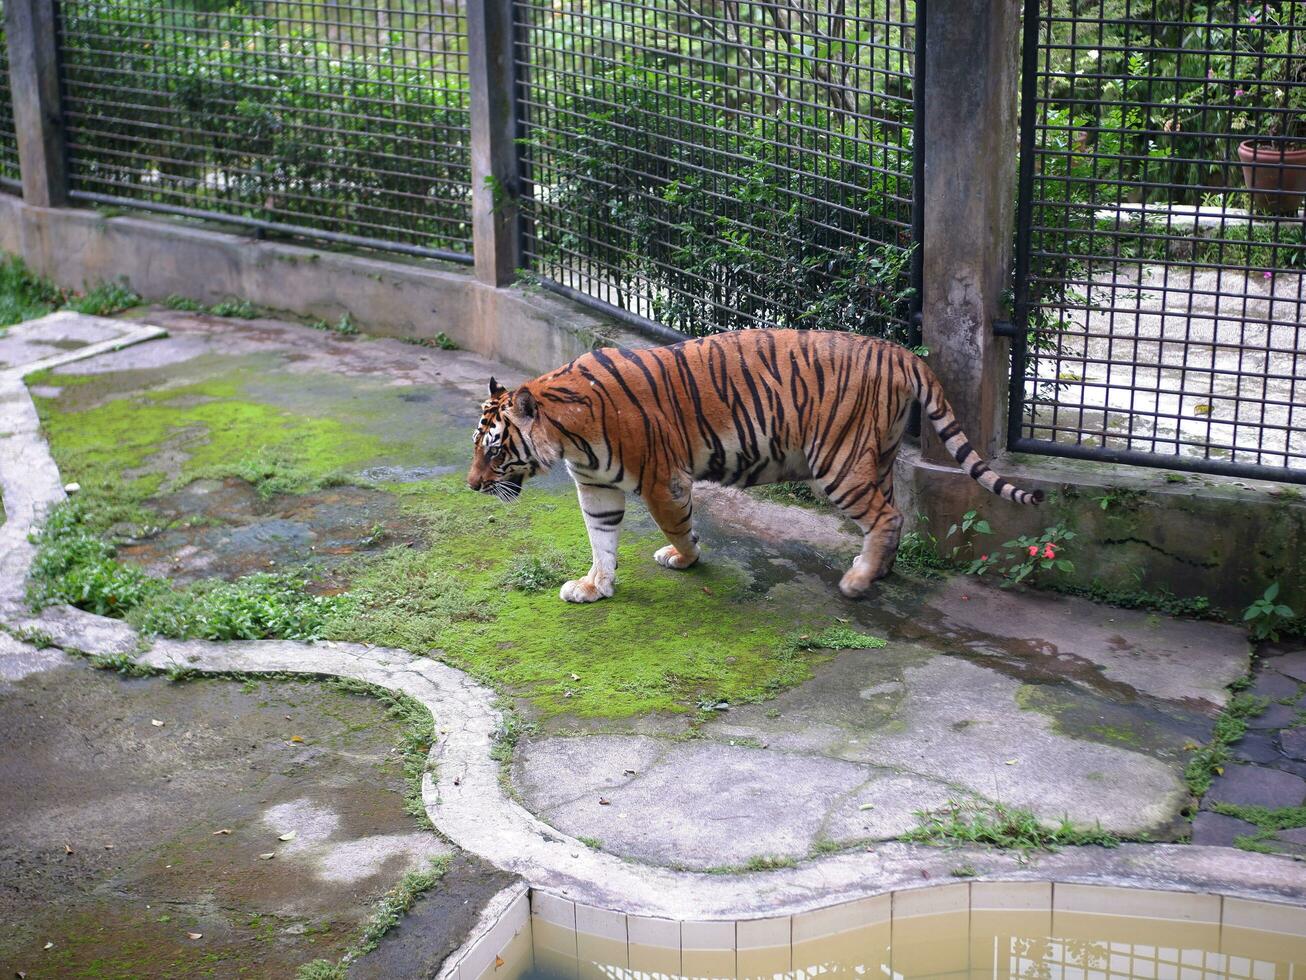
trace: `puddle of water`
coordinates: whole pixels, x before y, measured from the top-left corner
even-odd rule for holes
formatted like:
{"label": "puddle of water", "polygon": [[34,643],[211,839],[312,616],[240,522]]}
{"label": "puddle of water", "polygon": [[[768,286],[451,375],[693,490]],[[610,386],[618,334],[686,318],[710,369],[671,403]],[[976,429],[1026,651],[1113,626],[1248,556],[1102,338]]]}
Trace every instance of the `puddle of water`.
{"label": "puddle of water", "polygon": [[[810,978],[818,975],[880,977],[888,980],[1010,978],[1064,980],[1297,980],[1306,976],[1306,928],[1283,934],[1254,919],[1247,925],[1033,909],[1017,911],[967,908],[860,923],[836,914],[826,920],[836,931],[813,938],[803,922],[808,916],[753,922],[675,923],[660,919],[680,941],[679,948],[651,944],[657,937],[636,932],[633,918],[627,934],[624,918],[609,912],[618,928],[599,928],[608,935],[588,934],[534,916],[496,956],[480,977],[504,980],[602,977],[771,978]],[[1306,910],[1284,907],[1286,911],[1306,925]]]}
{"label": "puddle of water", "polygon": [[173,524],[166,531],[119,547],[119,555],[153,573],[185,584],[212,575],[230,580],[251,573],[307,565],[324,577],[319,588],[334,588],[334,573],[354,554],[377,550],[420,537],[411,519],[402,513],[395,498],[381,491],[355,486],[333,487],[310,493],[263,500],[249,484],[234,478],[221,481],[199,480],[154,502],[161,515]]}

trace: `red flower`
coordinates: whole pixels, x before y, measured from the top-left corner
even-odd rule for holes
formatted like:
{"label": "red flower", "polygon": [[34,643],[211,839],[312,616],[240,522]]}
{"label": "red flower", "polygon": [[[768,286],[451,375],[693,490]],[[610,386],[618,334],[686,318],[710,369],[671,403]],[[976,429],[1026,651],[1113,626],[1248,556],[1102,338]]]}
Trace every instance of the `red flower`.
{"label": "red flower", "polygon": [[1039,549],[1037,545],[1031,545],[1028,550],[1030,556],[1037,556]]}
{"label": "red flower", "polygon": [[1054,547],[1051,543],[1047,543],[1042,556],[1046,559],[1053,559],[1055,556],[1055,551]]}
{"label": "red flower", "polygon": [[981,561],[986,561],[988,560],[988,556],[987,554],[983,554],[982,556],[981,554]]}

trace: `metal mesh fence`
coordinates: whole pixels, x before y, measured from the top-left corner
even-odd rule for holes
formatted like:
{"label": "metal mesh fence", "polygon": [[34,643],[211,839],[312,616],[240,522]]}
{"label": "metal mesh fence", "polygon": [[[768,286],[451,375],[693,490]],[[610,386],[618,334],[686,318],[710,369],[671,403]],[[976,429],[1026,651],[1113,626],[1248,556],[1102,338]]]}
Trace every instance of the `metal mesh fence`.
{"label": "metal mesh fence", "polygon": [[59,4],[62,79],[72,197],[233,219],[240,224],[425,254],[466,253],[470,248],[470,170],[465,21],[455,0],[270,0],[195,5],[181,0],[64,0]]}
{"label": "metal mesh fence", "polygon": [[552,285],[692,334],[757,326],[839,328],[904,338],[914,301],[911,253],[915,4],[906,0],[862,0],[833,4],[793,0],[605,0],[588,4],[516,0],[518,111],[525,154],[524,251],[531,272]]}
{"label": "metal mesh fence", "polygon": [[1180,0],[1029,0],[1027,7],[1017,305],[1025,329],[1014,373],[1013,444],[1023,449],[1306,481],[1306,306],[1302,284],[1306,265],[1302,210],[1306,163],[1306,2],[1235,3]]}
{"label": "metal mesh fence", "polygon": [[9,73],[8,50],[4,21],[4,2],[0,0],[0,188],[18,188],[20,180]]}

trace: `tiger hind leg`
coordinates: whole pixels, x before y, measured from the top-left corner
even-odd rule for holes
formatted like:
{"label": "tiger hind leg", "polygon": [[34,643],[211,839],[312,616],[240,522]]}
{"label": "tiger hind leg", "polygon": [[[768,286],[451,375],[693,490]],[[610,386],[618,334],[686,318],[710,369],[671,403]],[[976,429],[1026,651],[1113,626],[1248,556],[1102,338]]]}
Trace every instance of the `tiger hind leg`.
{"label": "tiger hind leg", "polygon": [[859,466],[832,483],[824,485],[831,504],[860,527],[864,535],[862,550],[840,581],[840,590],[846,597],[855,598],[864,594],[872,583],[889,574],[894,564],[904,522],[903,514],[891,504],[892,484],[887,483],[887,493],[881,489],[876,466],[872,464]]}
{"label": "tiger hind leg", "polygon": [[686,473],[674,477],[664,486],[654,488],[643,496],[650,514],[670,543],[654,553],[655,560],[664,567],[675,569],[686,569],[696,562],[700,554],[697,537],[692,528],[693,503],[692,498],[692,481]]}

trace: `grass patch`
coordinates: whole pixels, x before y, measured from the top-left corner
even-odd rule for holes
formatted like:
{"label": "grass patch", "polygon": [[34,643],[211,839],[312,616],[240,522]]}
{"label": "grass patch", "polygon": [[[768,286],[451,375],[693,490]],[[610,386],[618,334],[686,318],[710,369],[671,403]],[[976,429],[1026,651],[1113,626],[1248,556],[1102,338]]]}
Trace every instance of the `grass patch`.
{"label": "grass patch", "polygon": [[1209,808],[1214,812],[1239,819],[1255,825],[1257,829],[1254,834],[1238,835],[1234,838],[1234,845],[1240,849],[1260,853],[1278,853],[1284,844],[1277,840],[1277,831],[1306,827],[1306,806],[1271,808],[1255,805],[1244,805],[1216,802]]}
{"label": "grass patch", "polygon": [[504,584],[519,591],[531,593],[550,591],[561,586],[568,577],[567,557],[560,552],[554,551],[544,555],[527,555],[514,560],[504,577]]}
{"label": "grass patch", "polygon": [[761,855],[750,858],[744,865],[744,870],[751,872],[770,871],[796,867],[798,861],[789,857]]}
{"label": "grass patch", "polygon": [[32,273],[20,258],[10,255],[0,255],[0,328],[43,316],[55,310],[65,302],[66,294],[50,282]]}
{"label": "grass patch", "polygon": [[260,315],[260,309],[247,300],[229,299],[210,306],[207,311],[215,316],[235,318],[251,319],[256,318]]}
{"label": "grass patch", "polygon": [[[1237,690],[1216,722],[1209,743],[1195,750],[1185,769],[1185,779],[1192,794],[1198,799],[1208,791],[1214,778],[1221,773],[1230,756],[1230,747],[1239,740],[1246,731],[1248,719],[1261,714],[1268,705],[1268,699]],[[1233,687],[1246,686],[1245,680],[1241,685],[1236,683]]]}
{"label": "grass patch", "polygon": [[181,639],[198,638],[217,640],[274,638],[312,641],[322,635],[330,618],[350,602],[346,597],[314,596],[303,589],[304,582],[288,575],[254,574],[229,583],[211,579],[183,589],[116,559],[114,546],[105,538],[112,521],[124,515],[140,516],[139,510],[81,494],[55,507],[36,539],[38,548],[28,580],[27,599],[34,609],[60,602],[101,615],[126,619],[144,633]]}
{"label": "grass patch", "polygon": [[884,645],[882,641],[845,629],[808,633],[809,644],[794,644],[792,616],[755,598],[741,569],[718,561],[680,573],[659,568],[651,558],[663,539],[655,532],[627,532],[620,546],[617,598],[587,606],[560,603],[552,587],[588,567],[590,556],[584,525],[572,493],[533,487],[510,507],[484,494],[469,493],[455,477],[429,483],[394,485],[410,514],[423,523],[429,548],[396,547],[359,560],[350,589],[356,603],[327,630],[332,638],[389,645],[435,655],[508,693],[531,700],[543,716],[623,717],[655,711],[690,712],[705,699],[739,704],[763,699],[810,676],[811,667],[827,650]]}
{"label": "grass patch", "polygon": [[815,491],[805,482],[780,482],[747,488],[746,492],[758,499],[782,504],[799,506],[811,509],[827,510],[831,509],[826,499]]}
{"label": "grass patch", "polygon": [[118,283],[101,283],[82,295],[75,298],[68,304],[69,308],[83,314],[97,316],[108,316],[137,305],[141,302],[141,298],[125,285]]}
{"label": "grass patch", "polygon": [[813,650],[881,649],[887,646],[887,640],[858,632],[841,623],[827,628],[816,634],[802,634],[795,637],[793,643],[796,650]]}
{"label": "grass patch", "polygon": [[903,835],[902,840],[939,846],[980,844],[1025,852],[1036,850],[1055,850],[1063,846],[1094,845],[1113,848],[1121,842],[1117,836],[1097,826],[1086,829],[1076,827],[1067,817],[1055,826],[1047,826],[1032,812],[999,804],[951,801],[940,810],[918,811],[919,826]]}

